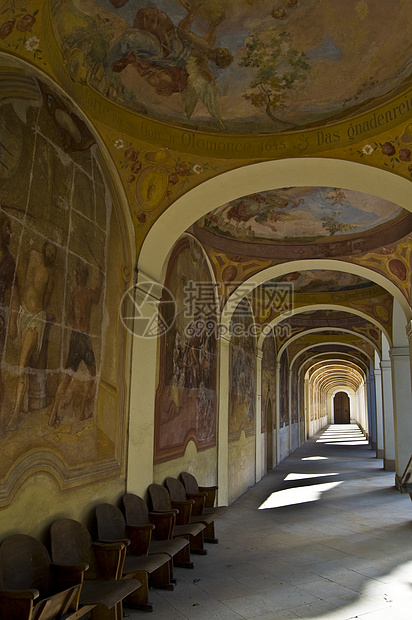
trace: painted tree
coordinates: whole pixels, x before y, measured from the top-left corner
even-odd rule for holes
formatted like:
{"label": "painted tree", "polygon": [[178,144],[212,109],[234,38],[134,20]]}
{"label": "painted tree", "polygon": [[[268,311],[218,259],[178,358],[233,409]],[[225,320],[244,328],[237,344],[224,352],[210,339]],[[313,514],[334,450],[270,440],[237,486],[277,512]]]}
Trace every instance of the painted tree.
{"label": "painted tree", "polygon": [[244,94],[245,98],[250,101],[252,105],[258,108],[264,108],[266,113],[273,121],[284,122],[275,116],[274,110],[284,109],[287,105],[286,100],[288,92],[306,80],[310,68],[305,53],[291,47],[291,35],[285,32],[279,33],[274,27],[263,32],[251,34],[245,41],[245,53],[238,63],[242,67],[255,69],[255,75],[250,84],[251,91]]}
{"label": "painted tree", "polygon": [[354,230],[359,227],[356,225],[339,222],[337,218],[341,215],[341,211],[333,211],[330,216],[326,216],[321,218],[322,223],[322,227],[332,236],[339,232],[346,232],[350,230]]}

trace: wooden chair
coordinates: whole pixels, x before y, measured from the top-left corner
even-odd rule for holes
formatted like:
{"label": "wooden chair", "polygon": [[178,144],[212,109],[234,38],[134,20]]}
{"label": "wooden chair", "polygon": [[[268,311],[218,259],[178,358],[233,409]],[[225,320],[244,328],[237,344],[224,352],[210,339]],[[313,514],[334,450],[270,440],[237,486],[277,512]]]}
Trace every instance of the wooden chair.
{"label": "wooden chair", "polygon": [[24,534],[18,534],[6,538],[0,546],[0,620],[48,620],[64,618],[80,618],[93,609],[93,605],[79,607],[79,597],[82,586],[84,572],[87,568],[87,564],[81,563],[71,566],[62,566],[52,563],[48,552],[44,544],[32,537]]}
{"label": "wooden chair", "polygon": [[154,528],[149,546],[149,554],[158,553],[166,553],[171,557],[174,565],[185,568],[194,568],[194,564],[191,560],[190,555],[190,543],[186,538],[180,537],[174,538],[174,530],[176,519],[176,515],[174,511],[169,513],[166,512],[162,513],[149,512],[147,505],[142,498],[132,493],[126,493],[123,498],[123,503],[126,522],[129,525],[142,525],[153,524]]}
{"label": "wooden chair", "polygon": [[53,523],[50,530],[52,555],[53,561],[63,564],[89,564],[89,569],[85,574],[80,597],[80,604],[96,606],[91,611],[90,620],[123,620],[123,600],[141,588],[141,583],[136,579],[122,579],[122,573],[126,552],[126,546],[124,542],[119,543],[105,544],[93,542],[90,533],[84,525],[72,519],[62,518]]}
{"label": "wooden chair", "polygon": [[176,518],[176,523],[174,527],[174,537],[182,536],[189,540],[191,553],[195,553],[201,555],[206,555],[207,551],[204,547],[204,538],[203,533],[207,525],[203,522],[195,523],[190,523],[191,512],[193,504],[193,500],[186,500],[183,502],[173,502],[167,489],[163,486],[156,483],[151,483],[148,488],[150,498],[154,512],[166,513],[175,512]]}
{"label": "wooden chair", "polygon": [[203,512],[205,500],[205,494],[199,494],[193,495],[189,498],[182,482],[174,477],[169,477],[165,479],[165,484],[170,494],[172,501],[177,502],[188,500],[193,502],[192,513],[190,519],[190,523],[205,523],[204,540],[209,543],[217,544],[218,540],[215,535],[214,522],[218,515],[214,512],[210,512],[206,514]]}
{"label": "wooden chair", "polygon": [[203,510],[204,513],[208,513],[213,512],[220,516],[226,512],[229,506],[216,506],[216,500],[218,487],[216,485],[212,486],[199,486],[196,477],[188,472],[182,472],[180,476],[185,488],[187,496],[196,495],[200,493],[205,493],[205,500]]}
{"label": "wooden chair", "polygon": [[127,606],[146,611],[153,611],[153,605],[149,600],[149,587],[169,590],[173,590],[174,586],[170,579],[170,569],[172,565],[172,560],[170,556],[164,553],[148,555],[148,550],[154,527],[152,524],[140,525],[127,525],[120,509],[108,503],[104,503],[97,506],[96,513],[99,542],[114,541],[124,541],[127,545],[126,555],[122,575],[136,577],[144,586],[127,599]]}

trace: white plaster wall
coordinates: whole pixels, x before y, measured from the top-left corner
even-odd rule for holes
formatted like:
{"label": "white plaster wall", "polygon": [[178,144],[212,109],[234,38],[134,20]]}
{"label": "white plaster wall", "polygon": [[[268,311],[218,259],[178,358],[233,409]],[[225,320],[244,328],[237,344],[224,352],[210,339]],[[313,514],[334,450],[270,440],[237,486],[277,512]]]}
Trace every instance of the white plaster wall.
{"label": "white plaster wall", "polygon": [[255,435],[247,437],[242,430],[239,440],[229,442],[229,474],[228,478],[229,482],[229,504],[232,503],[252,486],[255,484]]}
{"label": "white plaster wall", "polygon": [[325,415],[317,419],[310,422],[309,435],[310,437],[314,435],[318,432],[328,424],[328,416],[326,413]]}
{"label": "white plaster wall", "polygon": [[280,442],[279,451],[279,462],[283,461],[290,453],[290,426],[280,428],[279,433]]}
{"label": "white plaster wall", "polygon": [[207,450],[198,452],[195,443],[190,441],[187,446],[184,456],[155,465],[153,470],[154,482],[162,484],[167,476],[178,478],[181,472],[186,471],[194,475],[201,486],[208,486],[217,484],[217,447]]}
{"label": "white plaster wall", "polygon": [[292,435],[291,440],[291,449],[292,451],[296,450],[299,446],[299,423],[293,423],[291,426],[291,431]]}
{"label": "white plaster wall", "polygon": [[267,462],[266,441],[266,433],[261,433],[260,436],[260,447],[261,445],[260,452],[261,457],[260,460],[260,470],[262,473],[262,475],[265,475],[267,471]]}

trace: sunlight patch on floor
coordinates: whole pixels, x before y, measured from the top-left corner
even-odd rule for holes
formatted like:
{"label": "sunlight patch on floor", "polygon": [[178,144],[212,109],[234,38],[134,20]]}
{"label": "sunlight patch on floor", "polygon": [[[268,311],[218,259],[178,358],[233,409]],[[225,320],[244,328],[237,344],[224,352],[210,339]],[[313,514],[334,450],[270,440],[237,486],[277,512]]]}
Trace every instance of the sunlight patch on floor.
{"label": "sunlight patch on floor", "polygon": [[317,443],[321,443],[333,445],[345,445],[349,446],[358,445],[367,445],[370,443],[357,425],[331,425],[328,429],[327,428],[316,441]]}
{"label": "sunlight patch on floor", "polygon": [[258,510],[278,508],[284,506],[299,504],[317,501],[321,498],[322,494],[331,490],[344,482],[340,481],[338,482],[333,482],[308,486],[304,486],[277,491],[271,494],[259,508]]}
{"label": "sunlight patch on floor", "polygon": [[340,474],[338,473],[313,473],[309,474],[297,473],[290,473],[285,477],[284,481],[297,480],[309,479],[314,478],[328,476],[335,476]]}

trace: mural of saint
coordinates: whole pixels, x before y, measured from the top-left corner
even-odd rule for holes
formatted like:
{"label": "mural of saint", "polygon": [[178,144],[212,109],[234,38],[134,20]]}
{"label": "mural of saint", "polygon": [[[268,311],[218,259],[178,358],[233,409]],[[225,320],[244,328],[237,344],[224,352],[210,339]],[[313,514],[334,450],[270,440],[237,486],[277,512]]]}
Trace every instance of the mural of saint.
{"label": "mural of saint", "polygon": [[[0,437],[5,436],[5,424],[6,426],[5,412],[3,411],[4,387],[1,368],[3,360],[7,329],[7,320],[9,316],[8,333],[9,338],[14,339],[17,335],[17,313],[19,306],[19,299],[18,282],[16,272],[16,264],[15,259],[11,253],[9,247],[11,236],[11,222],[9,217],[5,213],[1,213],[0,218],[0,251],[1,255],[0,260]],[[10,292],[10,313],[6,307],[5,298],[7,292]]]}
{"label": "mural of saint", "polygon": [[[7,483],[19,467],[18,479],[24,478],[33,467],[39,469],[39,451],[47,455],[41,460],[61,485],[81,483],[107,472],[108,477],[120,468],[123,456],[123,389],[118,384],[118,372],[122,376],[126,355],[117,330],[107,330],[106,326],[117,321],[121,297],[128,283],[118,286],[117,279],[109,300],[106,295],[107,255],[112,254],[113,273],[120,273],[128,259],[120,231],[120,221],[114,211],[98,152],[90,147],[94,140],[72,144],[62,132],[58,132],[53,121],[64,113],[77,121],[76,113],[61,100],[53,99],[55,105],[52,110],[37,80],[28,75],[17,77],[30,84],[29,97],[3,99],[0,103],[0,142],[6,134],[18,137],[3,150],[0,174],[0,437],[2,452],[7,457],[0,460],[0,478]],[[109,389],[103,402],[100,393],[102,376]]]}
{"label": "mural of saint", "polygon": [[[200,247],[191,240],[185,239],[178,243],[170,261],[165,287],[172,293],[176,303],[176,314],[173,326],[162,338],[161,343],[159,383],[156,396],[155,433],[155,460],[159,463],[162,459],[182,454],[189,439],[194,440],[198,449],[206,449],[214,445],[216,440],[216,413],[217,409],[216,378],[217,369],[216,358],[216,326],[214,290],[210,272]],[[164,317],[168,325],[170,317]]]}
{"label": "mural of saint", "polygon": [[72,328],[69,349],[65,366],[66,372],[57,389],[52,410],[50,414],[49,425],[53,426],[59,424],[58,413],[59,407],[81,362],[85,364],[89,373],[89,379],[85,381],[83,398],[79,416],[82,421],[91,415],[86,413],[86,407],[88,403],[96,374],[96,363],[90,335],[90,320],[93,305],[98,304],[100,300],[103,280],[103,273],[99,268],[99,280],[95,290],[88,286],[89,271],[85,262],[78,262],[76,269],[76,287],[72,293],[69,304],[69,318]]}
{"label": "mural of saint", "polygon": [[19,363],[19,374],[15,404],[11,419],[6,427],[10,430],[17,430],[24,397],[28,387],[28,375],[26,370],[31,364],[35,364],[40,353],[43,342],[43,337],[48,319],[47,312],[54,284],[53,272],[56,255],[56,246],[47,239],[44,243],[42,252],[34,249],[30,251],[27,265],[24,285],[22,289],[22,300],[18,317],[18,325],[21,344]]}
{"label": "mural of saint", "polygon": [[239,304],[232,318],[232,334],[230,349],[231,353],[230,360],[230,399],[229,436],[230,440],[237,440],[242,429],[246,435],[253,435],[255,428],[255,395],[256,391],[255,380],[255,339],[250,328],[253,324],[253,316],[249,304]]}

